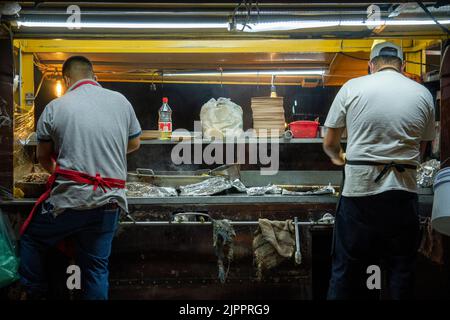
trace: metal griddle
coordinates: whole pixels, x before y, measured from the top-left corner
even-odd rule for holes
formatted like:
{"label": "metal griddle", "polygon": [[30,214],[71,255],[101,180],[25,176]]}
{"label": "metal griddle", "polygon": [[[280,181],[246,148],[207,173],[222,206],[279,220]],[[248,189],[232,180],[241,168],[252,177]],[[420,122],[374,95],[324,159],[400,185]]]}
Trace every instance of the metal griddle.
{"label": "metal griddle", "polygon": [[[279,187],[290,191],[300,192],[304,192],[311,191],[325,187],[327,185],[291,185],[275,184]],[[336,192],[339,192],[340,190],[340,186],[336,185],[332,185]]]}
{"label": "metal griddle", "polygon": [[177,188],[181,186],[202,182],[215,176],[224,176],[233,179],[240,178],[240,174],[239,165],[236,164],[224,165],[211,170],[207,169],[192,171],[155,171],[151,169],[147,169],[139,168],[135,170],[137,171],[128,173],[127,181],[132,182],[143,182],[152,184],[156,186]]}

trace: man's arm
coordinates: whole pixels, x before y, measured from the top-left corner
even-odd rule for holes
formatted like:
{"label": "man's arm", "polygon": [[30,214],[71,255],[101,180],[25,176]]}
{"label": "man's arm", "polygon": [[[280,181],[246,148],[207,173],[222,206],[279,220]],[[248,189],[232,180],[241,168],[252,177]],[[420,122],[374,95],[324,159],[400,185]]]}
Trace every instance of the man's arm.
{"label": "man's arm", "polygon": [[327,129],[327,131],[323,143],[323,151],[330,157],[332,162],[336,165],[345,165],[345,155],[341,147],[341,137],[344,130],[345,130],[348,105],[348,82],[341,87],[341,88],[334,99],[329,111],[324,125]]}
{"label": "man's arm", "polygon": [[343,132],[345,128],[344,127],[340,128],[328,128],[324,139],[323,145],[323,149],[328,156],[330,157],[332,162],[336,165],[341,166],[345,164],[345,154],[341,146],[341,137]]}
{"label": "man's arm", "polygon": [[52,159],[52,155],[54,152],[53,142],[51,141],[47,142],[39,141],[38,145],[37,146],[37,158],[39,163],[44,169],[50,173],[53,173],[55,168],[55,163]]}
{"label": "man's arm", "polygon": [[123,96],[124,102],[127,106],[129,114],[129,117],[130,121],[128,125],[128,137],[127,154],[131,153],[139,149],[140,145],[140,138],[142,131],[140,124],[137,118],[134,110],[130,102],[124,97]]}
{"label": "man's arm", "polygon": [[131,138],[128,142],[127,150],[127,154],[131,153],[139,149],[140,145],[140,136],[137,137],[132,139]]}
{"label": "man's arm", "polygon": [[434,108],[434,99],[430,92],[426,89],[425,100],[428,106],[428,114],[427,118],[426,125],[422,134],[420,145],[420,162],[424,161],[426,149],[429,142],[435,139],[436,135],[435,109]]}

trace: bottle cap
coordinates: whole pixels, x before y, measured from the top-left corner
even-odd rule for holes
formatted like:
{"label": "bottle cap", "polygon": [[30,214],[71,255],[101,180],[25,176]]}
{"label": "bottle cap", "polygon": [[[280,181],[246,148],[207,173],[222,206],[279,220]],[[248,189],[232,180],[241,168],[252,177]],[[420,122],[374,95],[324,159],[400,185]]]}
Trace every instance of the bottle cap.
{"label": "bottle cap", "polygon": [[163,97],[162,100],[163,103],[168,103],[168,98],[167,97]]}

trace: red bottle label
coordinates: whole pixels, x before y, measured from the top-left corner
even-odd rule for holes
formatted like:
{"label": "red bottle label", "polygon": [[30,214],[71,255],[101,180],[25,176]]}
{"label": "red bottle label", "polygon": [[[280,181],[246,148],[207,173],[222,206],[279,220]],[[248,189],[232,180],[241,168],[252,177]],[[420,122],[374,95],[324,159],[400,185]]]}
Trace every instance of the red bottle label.
{"label": "red bottle label", "polygon": [[171,132],[172,130],[172,123],[170,122],[159,122],[159,131],[166,132]]}

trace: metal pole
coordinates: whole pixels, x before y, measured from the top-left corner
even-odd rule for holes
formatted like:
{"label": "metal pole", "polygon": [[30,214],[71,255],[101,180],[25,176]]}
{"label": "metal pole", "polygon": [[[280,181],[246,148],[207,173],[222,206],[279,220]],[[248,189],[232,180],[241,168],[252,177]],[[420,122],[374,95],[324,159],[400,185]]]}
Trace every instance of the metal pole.
{"label": "metal pole", "polygon": [[22,47],[20,44],[18,51],[18,57],[19,73],[18,90],[19,98],[19,105],[22,107],[18,109],[22,112],[23,111],[22,108],[23,107],[22,103],[23,91],[22,87],[23,79],[23,75],[22,56]]}
{"label": "metal pole", "polygon": [[[204,222],[196,221],[188,221],[184,222],[170,221],[135,221],[137,222],[129,221],[123,221],[118,224],[125,226],[130,226],[134,225],[139,226],[166,226],[173,225],[171,226],[178,225],[212,225],[212,222],[208,221]],[[260,223],[257,221],[230,221],[231,225],[242,226],[252,226],[257,225]],[[303,225],[307,226],[316,225],[333,225],[329,223],[307,222],[291,222],[295,225]]]}
{"label": "metal pole", "polygon": [[298,218],[296,217],[294,218],[295,232],[296,247],[295,258],[295,262],[298,264],[302,263],[301,262],[301,256],[300,231],[298,220]]}

